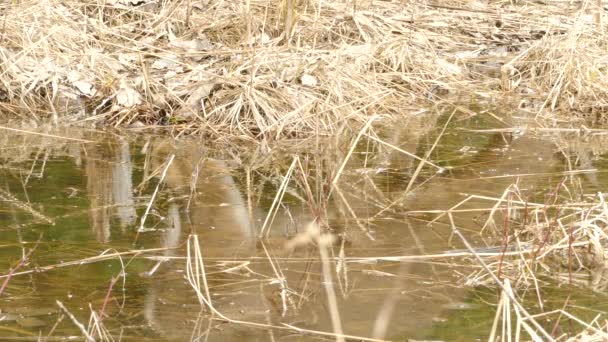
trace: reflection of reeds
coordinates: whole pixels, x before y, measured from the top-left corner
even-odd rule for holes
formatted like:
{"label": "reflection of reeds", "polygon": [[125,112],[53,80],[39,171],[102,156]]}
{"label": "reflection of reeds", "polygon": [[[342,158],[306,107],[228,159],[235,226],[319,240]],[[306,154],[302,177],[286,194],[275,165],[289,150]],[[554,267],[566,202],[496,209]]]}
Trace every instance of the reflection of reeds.
{"label": "reflection of reeds", "polygon": [[[7,274],[5,278],[68,267],[140,253],[152,253],[151,260],[183,260],[187,285],[179,272],[179,280],[161,275],[167,267],[156,267],[146,274],[157,286],[190,285],[196,295],[182,299],[188,304],[198,301],[204,309],[198,317],[196,329],[207,319],[211,328],[216,320],[247,327],[316,335],[337,339],[374,340],[361,337],[344,335],[343,330],[353,329],[348,305],[337,305],[341,299],[349,300],[350,291],[364,288],[358,274],[375,279],[365,284],[374,290],[387,288],[387,277],[399,279],[391,290],[398,295],[386,297],[396,309],[389,308],[377,317],[379,324],[374,336],[391,336],[393,325],[402,324],[399,305],[413,303],[401,293],[409,287],[404,280],[409,274],[416,275],[411,263],[485,265],[469,277],[466,285],[485,285],[501,288],[497,317],[504,320],[494,325],[493,334],[504,336],[522,336],[525,330],[535,340],[550,340],[533,322],[545,317],[524,312],[530,308],[517,295],[522,286],[532,286],[542,304],[540,287],[545,270],[560,270],[563,281],[583,286],[585,279],[577,269],[601,269],[607,233],[605,229],[606,206],[602,193],[594,197],[582,196],[576,187],[566,189],[567,181],[561,182],[545,201],[528,199],[521,182],[505,188],[500,185],[482,185],[478,187],[447,186],[439,180],[436,187],[409,187],[408,183],[420,182],[422,172],[414,172],[394,189],[384,189],[378,180],[382,161],[394,155],[419,162],[433,174],[440,169],[428,152],[419,157],[412,153],[419,150],[416,146],[406,149],[383,140],[370,126],[349,137],[344,150],[330,146],[328,156],[317,150],[288,156],[279,161],[269,157],[270,165],[252,162],[247,171],[247,189],[256,189],[272,182],[275,191],[259,236],[258,250],[248,249],[251,254],[235,256],[234,248],[254,241],[252,218],[246,216],[234,169],[202,152],[199,145],[173,144],[169,150],[150,148],[148,166],[159,180],[147,207],[167,211],[166,227],[172,230],[163,236],[166,249],[117,253]],[[432,245],[442,238],[437,232],[446,220],[458,232],[461,228],[454,221],[481,213],[485,215],[476,229],[466,233],[477,237],[479,233],[490,243],[497,243],[494,249],[471,248],[447,253],[436,251],[415,255],[393,253],[384,255],[381,248],[366,252],[356,246],[373,247],[388,243],[398,251],[419,244],[401,231],[410,218],[402,216],[407,209],[407,214],[423,214],[437,229],[422,240]],[[106,189],[87,184],[91,196],[97,196],[107,203],[91,203],[93,209],[120,205],[116,188],[123,184],[115,178],[133,171],[115,164],[124,162],[125,149],[119,152],[113,144],[106,152],[86,147],[87,177],[105,183]],[[267,321],[247,320],[228,311],[219,294],[235,293],[234,286],[253,283],[264,291],[272,287],[276,306],[266,312]],[[307,253],[304,258],[296,251],[289,255],[272,245],[277,239],[281,243],[294,232],[280,229],[285,222],[282,215],[296,222],[301,217],[313,218],[323,229],[314,224],[310,231],[301,231],[291,242],[306,245]],[[286,322],[294,316],[306,317],[303,309],[308,304],[320,312],[327,307],[326,331],[307,330]],[[573,180],[592,169],[541,173],[538,165],[533,166],[540,173],[509,174],[521,164],[510,164],[500,168],[500,175],[486,177],[493,180],[539,176],[561,176]],[[189,236],[185,250],[180,250],[181,217],[187,205],[189,222],[183,223],[199,234]],[[104,307],[91,319],[89,335],[104,337]],[[384,228],[397,236],[395,241],[372,240],[385,222],[392,222]],[[427,208],[413,207],[420,198],[434,196],[437,190],[442,197]],[[341,235],[338,254],[327,233],[331,230]],[[360,229],[368,239],[353,247],[348,246]],[[221,218],[225,227],[208,227],[208,217]],[[241,305],[258,309],[252,302],[260,298],[244,298]],[[264,195],[253,192],[248,195],[250,208],[255,208],[255,197]],[[402,274],[382,267],[403,264]],[[431,151],[444,136],[441,132],[427,151]],[[168,207],[164,205],[163,191],[171,194]],[[421,225],[414,228],[422,235],[430,229]],[[443,310],[438,306],[429,309],[434,317]],[[219,274],[230,280],[221,284],[214,277]],[[291,204],[302,199],[307,210]],[[467,190],[466,196],[452,193],[453,189]],[[179,262],[174,262],[171,271],[181,271]],[[417,192],[414,198],[403,195],[413,189]],[[409,162],[407,171],[413,171],[418,166]],[[228,240],[228,248],[214,244]],[[102,228],[99,241],[108,238]],[[158,304],[157,317],[165,313]],[[564,310],[560,315],[576,320]],[[590,332],[601,331],[589,323]],[[551,170],[549,159],[542,167]],[[496,194],[492,196],[480,192],[489,190]],[[297,297],[298,305],[292,305],[292,297]],[[450,298],[460,298],[458,294],[449,293]],[[161,318],[150,324],[164,324]],[[105,160],[106,164],[96,164],[96,160]],[[368,149],[359,155],[362,145]],[[334,288],[342,284],[341,293]],[[506,160],[512,156],[504,151]]]}
{"label": "reflection of reeds", "polygon": [[113,204],[112,187],[113,181],[112,164],[114,152],[110,146],[105,144],[87,146],[85,150],[86,156],[86,163],[85,168],[87,195],[90,201],[89,216],[91,223],[91,228],[95,233],[97,241],[105,243],[109,241],[111,236],[110,229],[110,217]]}
{"label": "reflection of reeds", "polygon": [[120,140],[117,149],[115,163],[112,172],[112,189],[113,201],[116,206],[116,214],[119,219],[120,224],[123,229],[133,224],[136,219],[135,205],[133,197],[133,186],[132,182],[133,172],[133,167],[129,147],[129,143],[124,140]]}
{"label": "reflection of reeds", "polygon": [[[201,305],[205,308],[209,309],[213,315],[222,320],[235,324],[239,324],[257,328],[266,329],[287,330],[323,336],[332,337],[339,341],[343,341],[346,339],[351,339],[365,341],[382,341],[376,339],[343,334],[339,323],[334,323],[334,333],[304,329],[288,324],[277,325],[232,319],[226,316],[214,306],[211,298],[207,276],[205,269],[205,264],[198,237],[197,235],[190,235],[188,239],[186,262],[186,278],[194,291]],[[332,309],[332,319],[338,319],[335,315],[337,315],[337,305],[335,302],[335,294],[333,294],[333,299],[329,299]],[[324,270],[324,274],[327,272],[331,273],[328,266]],[[327,262],[329,262],[328,255],[324,255]],[[325,279],[331,281],[331,276]],[[321,238],[327,240],[328,236]],[[332,294],[331,289],[328,295]],[[321,240],[320,243],[326,243]],[[330,284],[328,286],[334,286]]]}
{"label": "reflection of reeds", "polygon": [[[518,316],[518,321],[528,334],[536,341],[541,341],[545,339],[552,341],[552,337],[525,308],[515,296],[508,281],[504,283],[498,277],[488,266],[478,254],[468,241],[462,234],[459,229],[455,224],[452,214],[448,212],[448,217],[454,234],[459,237],[466,247],[469,252],[473,255],[478,263],[482,266],[484,270],[499,287],[507,300],[515,305]],[[507,322],[503,326],[504,329],[510,328],[510,322],[507,318]],[[508,314],[508,306],[504,312],[506,317],[510,317]],[[511,336],[510,334],[506,336]]]}
{"label": "reflection of reeds", "polygon": [[[581,196],[575,178],[589,170],[565,172],[572,182],[566,182],[566,178],[546,195],[545,203],[533,203],[526,198],[517,183],[509,186],[500,197],[493,198],[488,196],[471,195],[448,210],[433,212],[438,215],[432,222],[437,222],[442,217],[447,217],[453,233],[466,247],[467,254],[474,256],[474,261],[481,267],[466,278],[466,285],[478,286],[482,285],[498,287],[501,291],[490,340],[499,335],[504,339],[519,341],[524,339],[524,332],[535,341],[553,340],[554,331],[567,321],[576,323],[583,327],[583,332],[573,334],[572,340],[587,339],[583,336],[592,335],[593,339],[601,340],[606,338],[605,327],[592,323],[587,323],[565,310],[571,303],[566,302],[561,310],[545,311],[542,287],[544,283],[566,282],[572,285],[585,286],[597,291],[605,287],[606,252],[604,247],[608,245],[608,233],[605,222],[608,209],[602,192],[595,197]],[[453,219],[457,214],[487,211],[489,216],[480,226],[480,234],[499,245],[492,248],[473,248]],[[535,315],[529,312],[531,306],[517,296],[518,289],[530,289],[534,295],[542,312]],[[475,207],[464,208],[474,200],[495,202],[493,206],[486,208]],[[552,331],[548,330],[539,323],[552,316],[558,317]],[[552,274],[552,280],[539,276]],[[568,188],[567,183],[575,185]]]}
{"label": "reflection of reeds", "polygon": [[290,244],[289,248],[294,248],[299,244],[306,244],[314,241],[318,248],[321,260],[322,272],[323,277],[322,280],[326,292],[333,329],[336,337],[336,341],[344,341],[344,335],[335,291],[333,281],[330,255],[328,250],[333,243],[334,237],[329,234],[322,234],[319,225],[313,222],[309,224],[305,232],[304,232],[293,241]]}
{"label": "reflection of reeds", "polygon": [[114,214],[118,217],[120,226],[124,228],[133,224],[136,218],[135,207],[133,196],[132,174],[133,170],[130,157],[129,144],[125,141],[114,142],[109,140],[104,140],[96,145],[85,145],[83,156],[85,163],[84,171],[86,179],[87,195],[90,201],[89,216],[92,228],[96,235],[99,242],[108,242],[111,237],[110,225],[111,219]]}
{"label": "reflection of reeds", "polygon": [[0,189],[0,200],[12,205],[17,208],[22,210],[30,214],[37,219],[41,220],[50,224],[54,224],[55,221],[51,218],[36,210],[28,203],[19,200],[13,195],[9,192],[1,188]]}
{"label": "reflection of reeds", "polygon": [[58,300],[57,299],[56,303],[64,312],[81,332],[85,337],[88,342],[94,342],[95,338],[90,334],[87,328],[80,322],[78,320],[63,304],[63,303]]}
{"label": "reflection of reeds", "polygon": [[103,322],[103,318],[98,316],[91,306],[89,305],[90,312],[91,312],[89,320],[88,327],[89,335],[95,338],[95,341],[101,341],[114,342],[115,340],[110,332]]}
{"label": "reflection of reeds", "polygon": [[144,227],[148,214],[149,214],[155,199],[164,180],[168,170],[172,163],[176,155],[171,154],[166,161],[161,174],[159,182],[156,187],[147,206],[145,211],[140,220],[140,225],[138,229],[138,233],[142,232],[146,229]]}
{"label": "reflection of reeds", "polygon": [[84,336],[87,342],[103,341],[104,342],[114,342],[115,340],[112,335],[110,331],[104,325],[102,320],[92,308],[89,304],[90,312],[89,322],[86,328],[83,323],[79,322],[77,318],[67,309],[61,301],[57,300],[56,299],[56,303],[65,314],[69,317],[72,322],[80,331]]}

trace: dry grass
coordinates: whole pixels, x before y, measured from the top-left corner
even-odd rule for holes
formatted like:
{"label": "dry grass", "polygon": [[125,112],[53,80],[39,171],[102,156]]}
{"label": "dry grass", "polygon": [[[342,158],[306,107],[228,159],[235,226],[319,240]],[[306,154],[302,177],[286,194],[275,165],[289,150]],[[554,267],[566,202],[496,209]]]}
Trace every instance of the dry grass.
{"label": "dry grass", "polygon": [[[471,261],[478,268],[463,279],[463,285],[475,287],[486,286],[497,287],[500,291],[494,323],[488,340],[514,340],[555,341],[559,340],[578,341],[599,341],[607,339],[606,328],[598,314],[592,321],[587,322],[568,311],[577,309],[576,305],[572,306],[566,298],[562,309],[550,310],[545,306],[548,287],[565,284],[586,289],[602,295],[608,286],[605,275],[607,265],[605,248],[608,244],[608,230],[606,226],[608,207],[603,194],[589,195],[582,193],[580,176],[570,174],[546,194],[544,203],[535,203],[528,200],[525,192],[515,184],[511,186],[498,198],[475,195],[470,196],[447,211],[439,212],[433,223],[446,216],[455,236],[465,245],[466,249],[447,252],[446,256],[450,255],[458,259],[465,257],[459,264],[471,266]],[[467,211],[463,205],[474,200],[494,202],[493,207],[482,210],[489,212],[480,232],[489,241],[494,241],[498,246],[487,248],[473,248],[453,218]],[[564,323],[576,328],[570,333],[558,332]],[[440,255],[426,255],[430,259],[439,259]],[[538,322],[553,322],[551,327]],[[475,258],[467,260],[468,255]]]}
{"label": "dry grass", "polygon": [[[493,276],[510,278],[514,286],[538,287],[536,275],[549,273],[556,274],[562,272],[566,282],[583,285],[592,285],[572,278],[575,272],[602,271],[606,265],[604,248],[607,244],[608,234],[604,222],[608,212],[604,197],[600,192],[595,196],[586,195],[582,197],[563,182],[547,195],[545,203],[535,203],[525,199],[516,185],[510,186],[500,198],[493,198],[481,196],[470,196],[457,205],[446,211],[437,211],[438,215],[432,223],[445,215],[451,218],[453,214],[467,212],[467,209],[458,210],[462,205],[472,200],[481,200],[495,202],[491,208],[471,209],[489,212],[481,233],[497,243],[496,247],[478,249],[471,253],[491,259],[492,273],[482,269],[471,275],[467,281],[468,285],[477,285],[494,283]],[[594,289],[601,290],[607,284],[595,284],[602,287]],[[457,256],[459,251],[453,251],[448,254]],[[453,229],[459,229],[452,221]]]}
{"label": "dry grass", "polygon": [[124,0],[102,2],[23,1],[3,3],[0,57],[0,105],[3,111],[19,118],[41,120],[48,118],[60,125],[88,122],[117,126],[172,126],[180,131],[232,134],[274,138],[336,132],[345,127],[362,125],[373,114],[400,120],[410,106],[421,107],[461,95],[460,101],[475,97],[521,101],[541,114],[558,111],[568,113],[573,109],[602,116],[606,96],[603,22],[593,16],[599,13],[591,2],[561,2],[495,1],[487,4],[475,1],[453,1],[437,3],[416,1],[387,2],[383,1],[330,2],[296,1],[146,1],[136,7]]}

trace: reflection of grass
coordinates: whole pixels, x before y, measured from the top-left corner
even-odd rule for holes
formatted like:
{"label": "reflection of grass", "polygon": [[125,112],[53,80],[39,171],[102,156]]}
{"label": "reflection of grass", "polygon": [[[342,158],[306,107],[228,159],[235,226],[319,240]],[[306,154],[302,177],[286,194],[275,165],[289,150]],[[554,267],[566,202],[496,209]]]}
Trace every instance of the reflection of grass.
{"label": "reflection of grass", "polygon": [[456,341],[473,341],[478,339],[482,340],[487,339],[487,335],[490,330],[494,316],[495,307],[489,305],[478,298],[470,296],[462,302],[467,308],[446,310],[436,323],[426,331],[420,331],[415,338],[431,340]]}
{"label": "reflection of grass", "polygon": [[[332,336],[329,317],[344,319],[352,318],[347,311],[369,301],[371,308],[378,297],[347,297],[348,292],[362,290],[384,292],[387,287],[387,279],[400,279],[418,275],[413,267],[402,274],[385,265],[395,266],[415,259],[420,254],[430,254],[430,245],[446,247],[439,235],[425,236],[426,227],[412,225],[410,235],[404,229],[410,222],[397,214],[411,201],[395,202],[384,188],[392,180],[374,175],[375,168],[383,152],[382,145],[372,145],[377,141],[364,137],[355,147],[354,152],[365,152],[363,140],[369,145],[370,154],[352,155],[340,176],[331,201],[328,194],[336,173],[336,166],[310,151],[299,159],[303,162],[295,168],[291,178],[285,177],[288,164],[280,162],[255,169],[251,188],[254,196],[260,197],[252,206],[266,210],[282,184],[289,185],[279,207],[279,214],[311,204],[313,210],[306,208],[308,214],[324,220],[323,232],[338,232],[338,222],[344,229],[344,235],[365,237],[365,233],[373,232],[377,241],[337,239],[335,245],[328,244],[321,260],[327,263],[321,267],[317,256],[319,241],[312,239],[306,253],[284,256],[282,248],[282,234],[272,234],[280,247],[267,251],[263,243],[257,243],[259,253],[264,247],[265,256],[237,258],[229,247],[222,251],[222,243],[229,239],[245,239],[238,235],[216,240],[206,238],[207,227],[199,229],[201,240],[190,238],[188,247],[202,249],[187,261],[199,263],[188,265],[189,269],[199,271],[190,274],[191,279],[212,275],[210,286],[199,281],[195,288],[208,309],[215,309],[226,317],[215,315],[234,324],[225,331],[246,330],[254,326],[282,331]],[[22,231],[25,240],[32,240],[38,232],[44,232],[44,240],[32,259],[31,273],[36,293],[48,299],[65,296],[68,291],[74,300],[66,306],[70,307],[91,302],[96,310],[104,303],[109,281],[121,271],[115,254],[95,259],[100,253],[110,247],[123,251],[131,250],[133,226],[121,233],[117,224],[110,223],[112,240],[105,243],[95,242],[87,214],[92,204],[88,196],[96,195],[93,190],[86,194],[83,177],[69,159],[58,158],[47,162],[46,173],[48,177],[42,180],[32,179],[29,185],[31,203],[56,219],[57,224],[52,227],[42,224],[29,224]],[[496,308],[497,296],[494,288],[477,288],[464,298],[465,309],[428,308],[440,315],[432,327],[415,333],[415,338],[467,341],[479,338],[484,339],[489,333]],[[171,262],[163,263],[155,278],[141,279],[137,275],[151,269],[152,261],[134,257],[137,250],[121,256],[126,260],[132,260],[126,270],[128,275],[128,299],[132,300],[129,314],[141,311],[141,301],[150,284],[157,282],[170,289],[176,284],[183,284],[184,250],[176,249]],[[272,287],[278,289],[271,299],[276,300],[279,314],[266,322],[257,315],[253,321],[246,321],[225,305],[237,291],[223,291],[234,284],[238,286],[266,289]],[[591,311],[583,309],[579,312],[573,305],[590,306],[594,301],[587,301],[582,292],[557,289],[556,283],[539,278],[548,289],[541,288],[541,297],[555,302],[545,302],[545,311],[561,309],[569,294],[568,311],[587,321],[594,317]],[[498,231],[485,231],[494,234],[495,241],[501,241],[500,223],[506,222],[516,228],[519,238],[533,236],[535,227],[521,225],[523,216],[510,215],[506,221],[503,216],[524,208],[523,203],[516,204],[516,188],[509,188],[514,194],[502,203],[497,197],[491,203],[505,204],[495,210]],[[159,186],[159,194],[153,202],[160,215],[167,211],[169,201],[173,204],[181,200],[179,191],[152,178],[140,191],[147,196]],[[315,313],[328,321],[306,327],[326,331],[298,330],[301,325],[283,326],[280,314],[283,310],[304,320],[309,317],[293,308],[293,304],[315,307]],[[438,145],[437,160],[452,152],[455,144],[460,145],[464,138],[450,131],[442,136],[451,146]],[[143,233],[137,243],[137,247],[154,247],[165,235],[160,231]],[[325,316],[327,293],[329,298],[344,295],[345,299],[340,302],[340,312]],[[534,313],[538,312],[533,291],[524,292],[523,282],[517,290],[523,297],[523,303]],[[530,204],[527,209],[550,218],[565,212],[555,207],[534,206]],[[386,333],[389,337],[397,331],[400,319],[422,320],[426,318],[394,315]],[[386,216],[380,215],[376,221],[373,216],[388,206],[393,204],[395,212],[390,225],[383,226]],[[360,329],[362,336],[370,332],[374,317],[354,327],[343,321],[345,333],[351,327]],[[0,249],[1,257],[12,261],[21,254],[18,248]],[[577,333],[581,328],[565,319],[560,323],[560,332]],[[193,292],[181,293],[177,295],[189,306],[197,302]],[[514,263],[518,257],[500,259],[500,253],[488,257],[496,270],[497,260]],[[434,205],[451,204],[444,188],[439,188],[443,195]],[[12,190],[19,189],[19,177],[11,177],[7,184]],[[502,266],[500,275],[513,276],[518,269]],[[475,142],[489,148],[493,147],[486,136],[475,138]],[[165,251],[150,251],[156,260],[169,258]],[[329,148],[333,157],[343,160],[345,151]],[[13,285],[28,290],[29,286],[25,276]],[[433,248],[440,260],[451,260],[458,257],[444,254]],[[152,215],[146,226],[155,226],[161,219]],[[65,188],[76,188],[81,191],[71,198]],[[19,213],[16,217],[19,222],[27,222],[31,217]],[[565,225],[578,224],[573,218],[559,221]],[[548,331],[552,331],[554,321],[542,323]],[[266,298],[257,298],[256,291],[246,293],[262,303]],[[17,233],[11,232],[4,238],[17,240]],[[418,147],[417,155],[424,155],[428,148]],[[361,270],[374,272],[358,278]],[[110,321],[107,326],[117,326],[122,322]],[[399,189],[403,193],[403,185],[410,179],[403,179]],[[327,291],[332,286],[344,292]],[[422,189],[419,194],[423,197],[430,195]],[[135,175],[142,179],[140,169],[136,169]],[[372,172],[360,172],[359,165]],[[364,309],[367,314],[374,315],[376,311]],[[243,187],[250,187],[247,181],[241,181]],[[146,161],[140,157],[137,161],[142,165]],[[396,336],[397,340],[414,336]],[[40,273],[35,273],[33,268],[39,266]],[[459,295],[450,293],[456,302]],[[169,272],[169,277],[160,276],[164,272]],[[295,160],[291,154],[284,159]],[[150,196],[140,202],[147,204]],[[434,141],[437,136],[430,136],[429,141]],[[190,154],[182,158],[189,162]],[[463,164],[471,161],[467,155]],[[404,284],[396,282],[395,289]],[[204,259],[201,250],[208,252]],[[194,226],[202,222],[188,222]],[[462,192],[462,186],[453,188]],[[477,203],[473,203],[473,209],[478,209]],[[470,262],[459,260],[460,265]],[[119,291],[117,283],[113,291]],[[222,227],[213,227],[221,232]],[[204,186],[200,191],[209,190]],[[514,233],[515,229],[506,232]]]}
{"label": "reflection of grass", "polygon": [[[486,288],[478,288],[470,291],[468,296],[463,302],[464,309],[451,309],[445,310],[443,315],[435,322],[431,328],[419,331],[413,337],[417,339],[452,341],[460,341],[487,340],[491,329],[497,307],[498,298],[494,289]],[[544,286],[541,295],[543,299],[543,312],[549,312],[564,309],[584,322],[590,322],[596,319],[597,315],[608,311],[608,302],[605,294],[592,293],[584,289],[568,287],[561,287],[554,282]],[[557,335],[566,334],[573,337],[585,328],[579,324],[557,313],[549,316],[545,319],[539,321],[546,330]],[[521,301],[525,306],[530,308],[532,314],[542,313],[538,307],[538,299],[532,291],[528,291]]]}

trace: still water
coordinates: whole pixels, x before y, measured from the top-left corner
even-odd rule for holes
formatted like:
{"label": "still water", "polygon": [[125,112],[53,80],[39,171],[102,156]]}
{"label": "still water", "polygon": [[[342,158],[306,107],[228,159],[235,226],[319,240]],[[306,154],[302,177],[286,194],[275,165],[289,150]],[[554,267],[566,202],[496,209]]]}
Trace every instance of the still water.
{"label": "still water", "polygon": [[[437,215],[433,210],[446,210],[472,194],[478,196],[460,208],[491,208],[494,202],[479,198],[498,198],[513,183],[532,200],[538,200],[563,180],[578,184],[582,192],[594,192],[607,181],[599,170],[604,162],[602,144],[586,145],[580,139],[499,132],[471,132],[466,129],[488,128],[489,124],[476,117],[458,122],[439,138],[443,118],[415,116],[398,129],[379,134],[384,144],[364,136],[339,172],[352,142],[295,142],[268,150],[264,146],[240,147],[193,138],[172,139],[162,136],[93,131],[83,129],[55,130],[43,135],[0,131],[0,260],[1,268],[0,340],[84,340],[82,329],[97,340],[132,341],[334,340],[321,332],[334,332],[318,249],[311,243],[288,248],[316,217],[335,239],[329,250],[332,281],[342,330],[347,335],[388,340],[430,340],[467,341],[487,339],[498,302],[495,288],[463,286],[469,274],[479,269],[474,263],[443,254],[463,247],[444,220],[428,225]],[[228,322],[202,306],[186,277],[187,241],[195,233],[198,239],[213,307],[228,319],[251,323]],[[584,307],[606,296],[583,287],[564,287],[557,283],[544,289],[547,310],[563,307],[565,299]],[[487,218],[487,210],[455,212],[455,222],[476,247],[496,243],[478,234]],[[607,308],[596,305],[580,314],[591,317]],[[432,163],[423,164],[398,149],[424,156]],[[286,190],[278,206],[274,201],[282,189]],[[564,176],[572,170],[582,171],[574,178]],[[267,238],[258,238],[262,227],[268,232]],[[389,261],[387,257],[402,256],[401,262]],[[97,329],[91,321],[92,312],[98,319]],[[439,255],[416,259],[420,255]]]}

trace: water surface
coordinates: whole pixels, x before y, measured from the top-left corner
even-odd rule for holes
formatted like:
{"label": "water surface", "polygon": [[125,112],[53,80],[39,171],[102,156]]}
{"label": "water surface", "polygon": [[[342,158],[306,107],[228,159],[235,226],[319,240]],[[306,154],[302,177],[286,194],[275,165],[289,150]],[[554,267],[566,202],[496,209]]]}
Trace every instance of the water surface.
{"label": "water surface", "polygon": [[[0,154],[0,257],[5,288],[1,292],[0,336],[4,339],[60,339],[83,335],[75,321],[89,327],[92,312],[101,317],[106,334],[114,340],[136,341],[334,339],[296,329],[333,332],[318,249],[312,244],[290,249],[285,245],[304,232],[311,221],[319,218],[325,231],[336,237],[330,249],[332,280],[344,334],[393,340],[416,339],[463,340],[487,339],[494,314],[497,293],[484,287],[464,287],[463,282],[476,265],[450,257],[408,259],[401,262],[381,261],[374,257],[433,255],[463,248],[444,218],[428,226],[437,214],[431,210],[446,210],[471,195],[479,196],[461,208],[490,208],[494,203],[478,197],[499,198],[510,184],[516,184],[530,201],[542,201],[547,192],[562,181],[577,182],[584,191],[594,193],[604,182],[605,174],[598,171],[583,172],[575,179],[566,177],[565,171],[599,169],[605,162],[603,148],[572,144],[567,137],[468,132],[473,129],[493,127],[491,121],[477,117],[459,122],[442,135],[436,148],[432,149],[446,118],[427,116],[411,119],[400,129],[390,129],[379,135],[385,142],[422,157],[431,150],[428,161],[433,162],[417,171],[419,161],[371,138],[360,141],[333,189],[330,184],[350,147],[307,142],[301,147],[267,151],[258,147],[234,149],[231,145],[190,138],[174,139],[152,135],[132,135],[77,129],[48,132],[58,137],[2,132]],[[225,321],[202,307],[186,277],[187,240],[195,234],[198,238],[214,308],[230,319],[276,327],[272,329]],[[478,233],[487,219],[487,211],[455,212],[455,222],[476,247],[494,243]],[[561,307],[568,296],[582,304],[590,301],[589,289],[567,290],[550,287],[546,308]],[[297,169],[287,183],[287,190],[272,220],[266,220],[295,155],[304,169]],[[269,233],[267,239],[257,237],[266,221]],[[74,316],[66,316],[58,301]]]}

